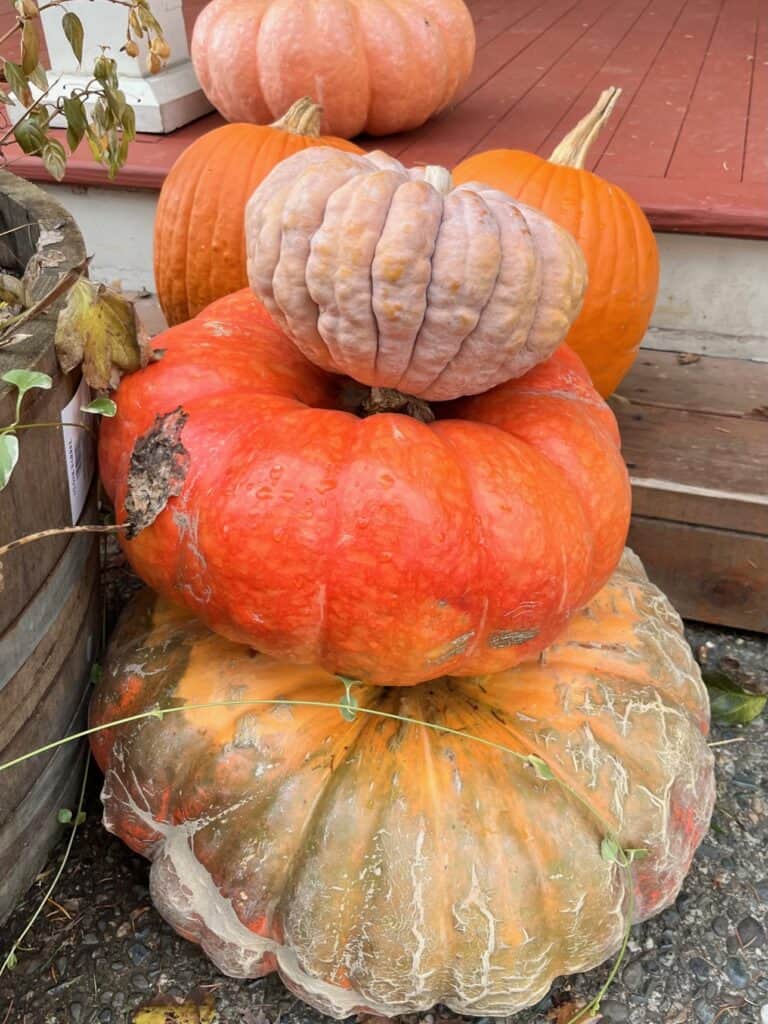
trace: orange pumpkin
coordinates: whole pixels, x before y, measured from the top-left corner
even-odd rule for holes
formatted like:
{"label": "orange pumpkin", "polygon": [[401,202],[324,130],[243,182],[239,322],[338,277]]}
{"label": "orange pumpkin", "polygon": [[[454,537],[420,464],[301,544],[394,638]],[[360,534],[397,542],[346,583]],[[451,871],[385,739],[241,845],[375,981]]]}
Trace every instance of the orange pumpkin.
{"label": "orange pumpkin", "polygon": [[[360,686],[351,692],[361,706],[467,732],[485,742],[357,712],[349,722],[336,707],[253,705],[191,709],[188,705],[233,700],[296,700],[338,703],[345,694],[339,679],[318,668],[277,661],[211,633],[187,612],[146,594],[129,608],[113,640],[90,711],[94,726],[169,706],[184,710],[104,730],[93,736],[94,753],[105,774],[103,794],[105,826],[151,860],[151,893],[158,910],[184,936],[200,943],[222,972],[234,977],[255,977],[277,970],[292,991],[323,1012],[341,1018],[363,1009],[384,1016],[427,1009],[437,1002],[473,1015],[505,1016],[543,997],[555,976],[593,968],[618,948],[629,914],[641,921],[672,903],[709,821],[714,796],[713,757],[707,746],[708,699],[678,616],[629,552],[611,580],[540,658],[493,677],[451,678],[409,689]],[[630,874],[601,855],[601,840],[612,832],[623,846],[647,851]],[[536,770],[530,755],[543,759],[552,774]],[[498,742],[520,756],[488,746]]]}
{"label": "orange pumpkin", "polygon": [[288,156],[312,146],[330,146],[356,153],[363,152],[347,140],[320,136],[321,108],[307,97],[297,101],[280,120],[271,125],[233,124],[217,128],[196,140],[176,161],[164,183],[157,208],[154,239],[154,263],[156,286],[161,308],[170,326],[190,319],[216,299],[247,286],[244,216],[245,205],[253,191],[277,164]]}
{"label": "orange pumpkin", "polygon": [[613,88],[605,91],[593,110],[566,136],[548,160],[526,151],[494,150],[471,156],[456,167],[452,175],[457,183],[483,181],[540,210],[575,236],[587,260],[589,282],[582,309],[565,340],[581,356],[602,396],[611,394],[632,365],[652,314],[658,289],[659,265],[657,246],[649,221],[635,200],[620,188],[583,168],[590,145],[606,122],[622,90]]}
{"label": "orange pumpkin", "polygon": [[192,60],[203,91],[227,120],[265,123],[307,91],[317,96],[324,108],[323,130],[347,138],[363,133],[384,135],[417,127],[447,106],[470,75],[475,51],[473,20],[463,0],[277,0],[211,0],[197,18],[191,44]]}
{"label": "orange pumpkin", "polygon": [[[424,419],[367,405],[375,393],[309,364],[247,289],[217,301],[195,319],[164,332],[152,341],[164,357],[122,380],[116,395],[117,415],[101,424],[100,449],[101,476],[121,522],[150,523],[123,544],[135,570],[151,587],[184,604],[218,632],[278,657],[323,667],[372,682],[417,682],[447,674],[464,675],[501,670],[533,656],[555,638],[571,615],[591,598],[613,571],[623,548],[629,519],[630,491],[614,416],[593,389],[582,363],[565,345],[524,376],[474,398],[438,407],[413,409]],[[142,517],[147,506],[160,515]]]}

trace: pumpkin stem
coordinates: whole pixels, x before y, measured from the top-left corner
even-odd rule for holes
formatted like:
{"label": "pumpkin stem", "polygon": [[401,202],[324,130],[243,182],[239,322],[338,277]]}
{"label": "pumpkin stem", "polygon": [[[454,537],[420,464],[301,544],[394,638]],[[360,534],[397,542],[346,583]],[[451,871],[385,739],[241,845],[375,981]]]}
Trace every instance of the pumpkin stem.
{"label": "pumpkin stem", "polygon": [[299,135],[314,137],[319,137],[323,108],[308,97],[303,97],[295,102],[280,119],[272,123],[270,127]]}
{"label": "pumpkin stem", "polygon": [[447,194],[453,186],[451,172],[447,169],[438,165],[429,165],[425,167],[423,180],[433,186],[439,192],[443,194]]}
{"label": "pumpkin stem", "polygon": [[584,168],[589,149],[610,116],[622,92],[620,87],[610,87],[602,92],[594,108],[578,122],[576,126],[562,139],[549,158],[550,163],[577,168]]}
{"label": "pumpkin stem", "polygon": [[401,412],[424,423],[432,423],[436,417],[427,401],[400,392],[395,389],[378,387],[372,387],[369,394],[365,397],[361,403],[364,415],[371,415],[384,412]]}

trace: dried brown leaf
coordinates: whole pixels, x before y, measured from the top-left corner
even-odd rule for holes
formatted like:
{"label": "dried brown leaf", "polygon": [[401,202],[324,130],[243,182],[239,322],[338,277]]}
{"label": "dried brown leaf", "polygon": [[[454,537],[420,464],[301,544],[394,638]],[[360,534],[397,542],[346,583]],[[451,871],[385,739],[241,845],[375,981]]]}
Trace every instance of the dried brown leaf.
{"label": "dried brown leaf", "polygon": [[677,362],[681,365],[689,365],[698,362],[701,358],[700,354],[685,352],[679,352],[677,355]]}
{"label": "dried brown leaf", "polygon": [[168,500],[181,492],[189,467],[189,455],[180,438],[189,415],[179,406],[173,411],[157,416],[151,428],[136,441],[132,452],[125,505],[129,525],[127,535],[131,539],[152,523],[167,505]]}

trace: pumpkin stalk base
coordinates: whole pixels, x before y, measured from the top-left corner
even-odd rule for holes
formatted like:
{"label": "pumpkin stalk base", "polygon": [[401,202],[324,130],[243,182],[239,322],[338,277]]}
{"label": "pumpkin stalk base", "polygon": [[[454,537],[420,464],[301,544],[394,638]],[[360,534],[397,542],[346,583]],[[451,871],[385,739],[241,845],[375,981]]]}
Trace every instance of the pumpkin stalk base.
{"label": "pumpkin stalk base", "polygon": [[436,417],[431,407],[427,401],[403,393],[395,389],[382,387],[372,387],[369,394],[362,400],[361,407],[364,415],[372,415],[385,412],[399,412],[425,423],[432,423]]}

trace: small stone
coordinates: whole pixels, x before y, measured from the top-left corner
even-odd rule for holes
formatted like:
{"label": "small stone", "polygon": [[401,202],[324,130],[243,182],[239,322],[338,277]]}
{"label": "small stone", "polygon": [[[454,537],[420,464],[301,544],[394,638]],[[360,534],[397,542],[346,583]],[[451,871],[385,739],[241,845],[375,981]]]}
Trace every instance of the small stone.
{"label": "small stone", "polygon": [[729,924],[727,918],[722,915],[717,915],[712,922],[712,928],[716,935],[723,938],[727,937],[729,933]]}
{"label": "small stone", "polygon": [[139,973],[131,975],[131,986],[138,991],[148,991],[150,988],[150,983],[146,976]]}
{"label": "small stone", "polygon": [[59,976],[63,976],[67,973],[68,967],[68,959],[64,956],[59,956],[55,958],[54,964],[56,972]]}
{"label": "small stone", "polygon": [[749,981],[749,977],[743,960],[737,956],[730,956],[726,962],[726,974],[732,986],[737,989],[742,989],[746,988]]}
{"label": "small stone", "polygon": [[622,979],[625,986],[630,992],[637,992],[641,991],[644,978],[643,964],[638,961],[632,961],[625,967],[622,975]]}
{"label": "small stone", "polygon": [[768,878],[759,881],[754,884],[754,888],[760,900],[764,902],[768,903]]}
{"label": "small stone", "polygon": [[765,942],[765,931],[761,924],[752,916],[747,916],[740,921],[737,926],[737,932],[743,947],[758,946],[762,946]]}
{"label": "small stone", "polygon": [[601,1003],[600,1010],[603,1020],[612,1024],[621,1024],[629,1020],[629,1011],[627,1005],[613,998],[606,998]]}
{"label": "small stone", "polygon": [[761,1005],[760,1014],[760,1024],[768,1024],[768,1003]]}
{"label": "small stone", "polygon": [[81,941],[82,945],[87,946],[99,946],[102,940],[99,935],[94,932],[88,932],[83,937]]}
{"label": "small stone", "polygon": [[702,997],[698,997],[693,1004],[694,1015],[699,1024],[712,1024],[716,1015],[715,1009]]}
{"label": "small stone", "polygon": [[691,971],[699,981],[703,980],[709,975],[711,968],[709,963],[700,957],[694,956],[689,961],[689,967]]}
{"label": "small stone", "polygon": [[731,933],[726,940],[726,949],[729,954],[734,955],[740,951],[741,945],[736,935]]}
{"label": "small stone", "polygon": [[112,1010],[108,1007],[101,1010],[98,1016],[98,1021],[102,1024],[109,1024],[113,1021],[113,1017]]}
{"label": "small stone", "polygon": [[70,1019],[74,1024],[78,1024],[82,1020],[83,1008],[81,1002],[72,1002],[69,1006],[69,1013]]}
{"label": "small stone", "polygon": [[151,951],[147,947],[140,943],[136,942],[131,945],[128,952],[132,963],[137,966],[141,966],[152,957]]}

